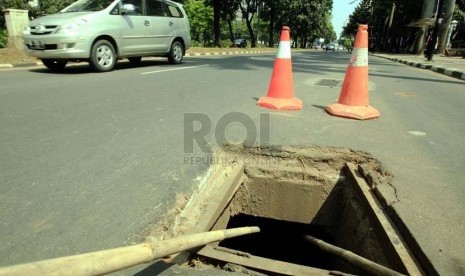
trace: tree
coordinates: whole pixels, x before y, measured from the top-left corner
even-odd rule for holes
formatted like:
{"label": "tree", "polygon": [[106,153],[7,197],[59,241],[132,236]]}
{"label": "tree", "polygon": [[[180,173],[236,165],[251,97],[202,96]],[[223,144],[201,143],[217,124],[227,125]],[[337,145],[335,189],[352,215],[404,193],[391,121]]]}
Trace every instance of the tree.
{"label": "tree", "polygon": [[222,0],[224,1],[220,1],[221,5],[221,19],[225,21],[226,21],[227,25],[228,25],[228,29],[231,42],[233,42],[235,39],[232,23],[232,22],[236,20],[236,14],[239,8],[239,7],[241,0]]}
{"label": "tree", "polygon": [[203,41],[203,45],[206,46],[211,37],[213,21],[213,8],[205,5],[203,0],[188,0],[185,5],[185,10],[189,18],[191,30],[191,35],[193,40],[198,42]]}
{"label": "tree", "polygon": [[343,28],[341,36],[350,37],[354,37],[357,32],[359,24],[369,24],[369,20],[371,16],[371,1],[369,0],[362,0],[358,5],[353,12],[349,17],[348,22]]}
{"label": "tree", "polygon": [[243,19],[245,19],[251,42],[251,46],[252,48],[256,47],[256,39],[252,24],[255,13],[257,12],[257,8],[258,0],[243,0],[242,2],[241,0],[239,7],[242,13]]}
{"label": "tree", "polygon": [[205,0],[205,3],[213,8],[213,23],[214,41],[213,43],[215,47],[220,47],[221,41],[221,28],[220,24],[221,10],[221,0]]}

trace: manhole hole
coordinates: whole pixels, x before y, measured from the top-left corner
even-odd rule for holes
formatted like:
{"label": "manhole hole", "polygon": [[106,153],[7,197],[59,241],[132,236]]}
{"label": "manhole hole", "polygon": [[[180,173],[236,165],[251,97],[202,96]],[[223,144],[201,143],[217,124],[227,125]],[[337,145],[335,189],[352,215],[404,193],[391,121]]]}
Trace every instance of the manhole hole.
{"label": "manhole hole", "polygon": [[316,83],[315,84],[315,85],[322,86],[336,87],[339,86],[342,81],[341,80],[327,79],[322,79]]}
{"label": "manhole hole", "polygon": [[260,226],[261,232],[257,234],[235,238],[208,245],[199,250],[195,258],[201,257],[203,261],[214,263],[221,262],[235,264],[264,273],[293,275],[314,274],[324,274],[333,271],[365,275],[365,271],[328,253],[305,241],[304,236],[310,235],[331,244],[338,246],[398,272],[413,275],[420,275],[422,272],[403,238],[383,210],[372,189],[365,181],[365,177],[369,176],[371,182],[389,182],[390,176],[382,170],[379,163],[367,154],[346,149],[309,147],[305,148],[244,148],[235,146],[227,149],[228,159],[246,164],[235,178],[238,182],[231,195],[225,197],[228,202],[225,208],[218,211],[210,229],[221,229],[245,226]]}

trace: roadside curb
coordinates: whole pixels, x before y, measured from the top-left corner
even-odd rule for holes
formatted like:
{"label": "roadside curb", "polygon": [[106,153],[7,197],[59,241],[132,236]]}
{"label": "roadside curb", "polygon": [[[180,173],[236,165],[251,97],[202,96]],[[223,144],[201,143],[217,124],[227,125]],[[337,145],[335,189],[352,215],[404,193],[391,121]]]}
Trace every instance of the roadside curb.
{"label": "roadside curb", "polygon": [[43,65],[42,62],[28,62],[30,63],[25,63],[7,64],[0,64],[0,69],[6,69],[17,68],[34,67]]}
{"label": "roadside curb", "polygon": [[[202,53],[196,53],[186,54],[185,57],[209,56],[231,55],[248,54],[265,54],[274,53],[277,51],[273,51],[267,50],[269,51],[250,51],[230,52],[232,51],[226,52]],[[37,62],[22,63],[10,64],[0,64],[0,69],[8,69],[17,68],[34,67],[41,66],[44,64],[43,63],[39,61]]]}
{"label": "roadside curb", "polygon": [[224,52],[206,53],[197,53],[187,54],[184,56],[190,57],[199,56],[203,56],[222,55],[229,55],[248,54],[263,54],[274,53],[277,51],[271,51],[267,50],[269,51],[249,51],[231,52]]}
{"label": "roadside curb", "polygon": [[445,66],[441,65],[434,65],[430,63],[425,62],[421,62],[411,61],[404,59],[394,58],[384,55],[376,54],[372,54],[372,56],[373,56],[386,59],[392,61],[397,62],[417,68],[429,70],[445,75],[455,78],[465,80],[465,71],[460,69],[453,68],[449,68]]}

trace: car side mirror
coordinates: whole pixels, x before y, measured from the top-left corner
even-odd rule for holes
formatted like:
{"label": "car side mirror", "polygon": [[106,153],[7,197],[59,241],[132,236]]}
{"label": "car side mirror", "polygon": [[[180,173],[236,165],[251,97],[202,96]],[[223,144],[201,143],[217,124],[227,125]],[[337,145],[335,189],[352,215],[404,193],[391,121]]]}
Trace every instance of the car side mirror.
{"label": "car side mirror", "polygon": [[127,14],[131,14],[135,12],[135,6],[132,4],[123,4],[121,10],[121,14],[123,15]]}

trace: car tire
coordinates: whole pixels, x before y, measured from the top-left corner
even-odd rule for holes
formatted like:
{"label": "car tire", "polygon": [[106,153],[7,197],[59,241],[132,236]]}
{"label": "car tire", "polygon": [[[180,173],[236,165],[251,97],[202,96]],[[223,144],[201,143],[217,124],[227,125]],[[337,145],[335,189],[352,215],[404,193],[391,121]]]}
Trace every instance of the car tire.
{"label": "car tire", "polygon": [[128,59],[131,64],[138,65],[141,63],[142,57],[129,57]]}
{"label": "car tire", "polygon": [[179,64],[181,63],[183,59],[184,49],[182,44],[178,41],[174,41],[171,46],[171,47],[170,51],[168,55],[168,59],[171,64]]}
{"label": "car tire", "polygon": [[49,70],[54,71],[60,71],[66,66],[67,62],[68,61],[53,59],[41,59],[42,62]]}
{"label": "car tire", "polygon": [[113,70],[116,64],[117,59],[113,44],[106,40],[99,40],[92,45],[91,53],[89,63],[91,68],[95,71],[100,72],[107,72]]}

